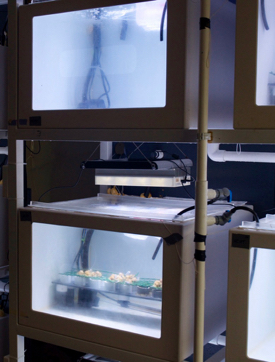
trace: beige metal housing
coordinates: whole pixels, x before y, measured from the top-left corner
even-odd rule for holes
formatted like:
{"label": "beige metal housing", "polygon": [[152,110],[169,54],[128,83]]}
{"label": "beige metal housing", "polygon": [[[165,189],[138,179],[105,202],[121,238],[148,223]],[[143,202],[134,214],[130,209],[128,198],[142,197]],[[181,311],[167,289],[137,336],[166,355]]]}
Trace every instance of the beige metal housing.
{"label": "beige metal housing", "polygon": [[[265,357],[266,350],[270,349],[269,345],[274,346],[274,323],[270,332],[266,335],[264,320],[274,320],[273,316],[269,309],[262,309],[250,317],[259,320],[259,316],[264,315],[262,319],[263,325],[258,324],[258,332],[256,332],[257,339],[253,343],[255,349],[261,346],[263,352],[257,359],[249,349],[249,305],[254,302],[250,298],[250,281],[253,258],[252,248],[257,248],[259,252],[263,249],[267,249],[273,251],[275,248],[275,235],[273,231],[235,228],[230,231],[229,258],[228,281],[228,303],[227,322],[226,345],[226,362],[270,361],[274,361],[274,354],[267,360]],[[272,286],[268,286],[267,293],[272,300],[273,290]],[[266,298],[265,294],[261,295],[260,291],[255,294],[257,299]],[[255,271],[255,275],[260,272],[258,260],[256,262]],[[273,272],[270,269],[261,276],[267,278],[269,274]],[[268,325],[267,331],[271,328]],[[264,283],[264,278],[261,282]]]}

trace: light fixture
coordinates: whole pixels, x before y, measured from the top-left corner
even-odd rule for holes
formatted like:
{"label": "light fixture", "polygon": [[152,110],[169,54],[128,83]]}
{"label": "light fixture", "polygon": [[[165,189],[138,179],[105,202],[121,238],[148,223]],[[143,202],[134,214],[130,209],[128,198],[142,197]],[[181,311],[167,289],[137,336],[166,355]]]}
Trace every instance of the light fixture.
{"label": "light fixture", "polygon": [[[161,161],[156,161],[152,162],[152,166],[156,169],[148,169],[140,168],[142,169],[126,168],[127,167],[119,168],[119,166],[112,168],[104,168],[105,161],[100,162],[101,164],[101,168],[95,167],[95,184],[100,185],[134,186],[149,187],[176,187],[190,185],[191,180],[190,169],[192,165],[192,161],[188,159],[183,160]],[[126,166],[127,164],[127,160],[120,164]]]}

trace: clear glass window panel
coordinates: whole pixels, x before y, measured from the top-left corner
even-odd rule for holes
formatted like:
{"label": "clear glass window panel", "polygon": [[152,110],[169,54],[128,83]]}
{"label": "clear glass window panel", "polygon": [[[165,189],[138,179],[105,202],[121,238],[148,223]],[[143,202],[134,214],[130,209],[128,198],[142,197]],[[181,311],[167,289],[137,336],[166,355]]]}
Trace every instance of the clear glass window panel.
{"label": "clear glass window panel", "polygon": [[164,107],[166,103],[166,21],[167,17],[165,4],[165,0],[158,0],[139,3],[39,16],[33,17],[33,61],[32,102],[33,110],[97,109],[108,108],[129,108]]}
{"label": "clear glass window panel", "polygon": [[275,360],[275,312],[274,308],[275,302],[275,291],[274,287],[275,267],[275,250],[257,248],[252,248],[250,252],[250,279],[249,300],[248,323],[248,340],[247,353],[250,358],[263,361],[274,362]]}
{"label": "clear glass window panel", "polygon": [[275,0],[263,0],[265,1],[258,0],[258,34],[257,53],[257,57],[256,100],[256,105],[275,105],[275,30]]}
{"label": "clear glass window panel", "polygon": [[[32,309],[44,313],[84,322],[157,338],[161,338],[162,284],[162,270],[163,258],[162,239],[157,236],[151,236],[86,229],[64,226],[37,223],[33,223],[32,232]],[[155,259],[151,258],[155,252]]]}

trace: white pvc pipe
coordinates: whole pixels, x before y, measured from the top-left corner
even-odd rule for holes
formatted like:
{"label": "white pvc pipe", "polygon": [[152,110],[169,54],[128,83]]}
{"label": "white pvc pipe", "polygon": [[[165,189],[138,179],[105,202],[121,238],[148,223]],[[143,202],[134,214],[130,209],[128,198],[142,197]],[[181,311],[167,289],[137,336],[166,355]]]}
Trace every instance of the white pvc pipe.
{"label": "white pvc pipe", "polygon": [[197,174],[196,185],[195,208],[195,245],[196,251],[195,296],[194,331],[194,362],[203,362],[204,332],[205,276],[205,261],[204,257],[206,245],[202,238],[207,236],[207,191],[208,187],[207,176],[207,147],[208,125],[208,103],[209,73],[210,36],[210,0],[201,0],[200,43],[200,58],[199,81],[199,99],[198,130],[197,153]]}
{"label": "white pvc pipe", "polygon": [[216,223],[216,219],[215,216],[207,216],[207,226],[211,226],[215,224]]}
{"label": "white pvc pipe", "polygon": [[4,154],[8,155],[8,147],[0,147],[0,154]]}
{"label": "white pvc pipe", "polygon": [[208,342],[209,343],[215,345],[226,346],[226,336],[220,335],[217,336],[217,337]]}
{"label": "white pvc pipe", "polygon": [[224,162],[228,161],[235,162],[246,162],[267,163],[275,163],[275,153],[259,152],[252,152],[232,151],[220,150],[219,148],[220,144],[208,144],[208,156],[212,161],[219,162]]}

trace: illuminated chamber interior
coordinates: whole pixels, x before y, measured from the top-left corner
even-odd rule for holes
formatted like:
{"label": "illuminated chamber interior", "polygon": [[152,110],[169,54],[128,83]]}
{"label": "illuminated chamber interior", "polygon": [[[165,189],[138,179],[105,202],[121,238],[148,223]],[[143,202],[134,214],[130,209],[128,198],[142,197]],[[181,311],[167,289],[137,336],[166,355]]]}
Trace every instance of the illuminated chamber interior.
{"label": "illuminated chamber interior", "polygon": [[100,8],[37,16],[33,18],[32,95],[32,110],[100,109],[109,108],[131,108],[164,107],[166,103],[166,67],[167,9],[164,0],[145,2]]}
{"label": "illuminated chamber interior", "polygon": [[275,2],[272,0],[266,0],[264,1],[258,0],[258,26],[257,59],[256,100],[256,104],[261,106],[268,105],[275,105],[275,48],[274,44],[275,38]]}
{"label": "illuminated chamber interior", "polygon": [[264,361],[275,362],[275,314],[274,310],[275,300],[274,277],[275,273],[275,265],[274,261],[275,255],[275,250],[259,248],[252,248],[250,252],[250,280],[249,301],[248,324],[248,340],[247,353],[250,358]]}
{"label": "illuminated chamber interior", "polygon": [[157,338],[161,338],[162,286],[163,245],[161,237],[116,232],[110,231],[85,229],[74,227],[37,223],[32,223],[32,309],[39,312],[101,326]]}

